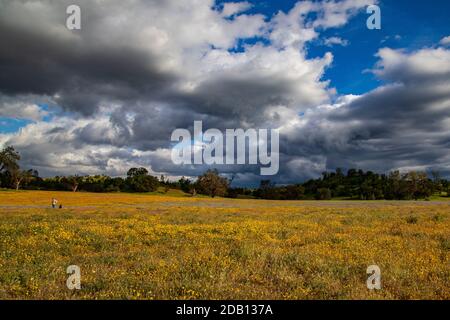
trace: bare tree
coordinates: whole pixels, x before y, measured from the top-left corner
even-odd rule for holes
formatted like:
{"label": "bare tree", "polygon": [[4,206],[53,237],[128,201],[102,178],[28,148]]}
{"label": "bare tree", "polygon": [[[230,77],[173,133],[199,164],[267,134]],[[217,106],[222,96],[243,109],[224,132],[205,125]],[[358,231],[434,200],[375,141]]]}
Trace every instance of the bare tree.
{"label": "bare tree", "polygon": [[18,169],[11,171],[12,180],[14,188],[19,191],[21,185],[24,184],[28,183],[33,180],[36,176],[36,172],[31,169],[29,170],[23,170]]}
{"label": "bare tree", "polygon": [[82,178],[81,176],[75,175],[76,176],[72,176],[68,177],[68,181],[70,185],[73,192],[76,192],[78,189],[80,182],[81,184]]}

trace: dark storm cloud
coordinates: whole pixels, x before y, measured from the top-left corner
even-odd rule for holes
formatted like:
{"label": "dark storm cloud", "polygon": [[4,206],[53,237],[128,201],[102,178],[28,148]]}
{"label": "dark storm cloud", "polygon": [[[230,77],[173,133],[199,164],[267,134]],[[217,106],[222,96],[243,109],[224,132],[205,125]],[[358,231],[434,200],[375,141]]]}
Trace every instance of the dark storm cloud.
{"label": "dark storm cloud", "polygon": [[442,83],[450,85],[450,80],[429,86],[416,84],[403,84],[386,87],[365,95],[363,99],[359,99],[349,104],[348,108],[340,110],[331,119],[337,121],[345,121],[348,119],[359,120],[363,121],[364,128],[371,131],[372,136],[380,135],[380,137],[391,136],[393,132],[390,130],[396,130],[403,126],[403,130],[437,129],[450,114],[450,108],[435,109],[432,105],[448,102],[450,96],[450,92],[436,90],[436,85],[442,85]]}
{"label": "dark storm cloud", "polygon": [[[138,2],[131,12],[126,12],[126,4],[119,1],[110,1],[107,6],[97,1],[65,1],[55,2],[42,0],[32,2],[35,6],[27,5],[25,1],[6,1],[1,5],[0,22],[0,42],[5,49],[0,52],[0,91],[6,95],[34,94],[51,96],[64,109],[87,115],[95,113],[100,105],[119,104],[130,110],[136,104],[154,102],[160,103],[168,102],[177,107],[208,115],[235,117],[250,120],[269,104],[299,103],[294,82],[282,76],[283,69],[264,76],[257,74],[258,64],[251,61],[242,65],[247,68],[240,74],[238,67],[225,73],[219,69],[206,77],[195,90],[187,93],[177,87],[186,75],[180,70],[160,67],[186,51],[193,56],[187,60],[199,64],[208,62],[195,57],[207,54],[211,45],[220,47],[227,43],[232,47],[238,36],[254,36],[263,25],[261,16],[240,16],[232,21],[224,19],[208,7],[208,2],[199,2],[187,9],[171,1],[166,3],[158,1]],[[163,14],[176,16],[178,10],[183,9],[182,15],[195,10],[196,5],[201,12],[208,8],[211,16],[200,22],[192,27],[204,29],[207,24],[217,24],[223,34],[211,32],[204,40],[200,40],[202,35],[189,33],[190,39],[169,39],[170,45],[158,51],[158,42],[165,43],[169,35],[184,34],[176,26],[166,25],[171,16],[165,18]],[[65,8],[72,3],[81,5],[83,21],[82,30],[70,31],[65,28]],[[318,83],[315,89],[321,97],[302,103],[304,108],[327,98],[323,91],[325,84]],[[314,86],[317,75],[307,75],[305,87]],[[158,23],[149,17],[143,21],[146,12],[158,16],[162,21]],[[323,66],[316,63],[313,67],[320,73]],[[270,49],[261,48],[262,54]],[[254,68],[248,68],[248,64],[255,64]],[[285,54],[287,59],[296,57]],[[117,29],[121,26],[131,30]],[[247,28],[239,28],[242,23]],[[194,69],[202,65],[193,65]]]}
{"label": "dark storm cloud", "polygon": [[237,78],[218,78],[203,84],[194,92],[190,95],[184,95],[179,97],[180,100],[190,104],[195,111],[224,118],[232,118],[238,120],[243,119],[252,120],[259,124],[263,117],[262,113],[265,107],[273,105],[288,105],[292,103],[292,84],[287,80],[275,81],[269,78],[265,79],[253,79],[253,82],[248,79],[241,79]]}
{"label": "dark storm cloud", "polygon": [[2,46],[0,53],[0,89],[3,94],[13,95],[28,94],[60,96],[54,100],[63,108],[85,114],[91,114],[95,112],[101,102],[120,101],[133,101],[147,97],[158,98],[174,79],[174,75],[158,71],[157,61],[146,52],[137,49],[110,45],[93,47],[86,43],[73,40],[60,39],[41,33],[37,34],[31,30],[16,30],[14,26],[6,25],[0,20],[0,42]]}

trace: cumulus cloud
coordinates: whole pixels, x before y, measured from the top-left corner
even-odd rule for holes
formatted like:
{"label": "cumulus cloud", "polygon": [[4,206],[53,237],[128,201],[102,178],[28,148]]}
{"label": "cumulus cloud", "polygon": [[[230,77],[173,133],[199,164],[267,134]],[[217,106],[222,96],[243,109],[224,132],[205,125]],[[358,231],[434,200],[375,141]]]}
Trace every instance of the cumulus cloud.
{"label": "cumulus cloud", "polygon": [[312,24],[314,27],[323,28],[333,28],[340,27],[346,24],[350,18],[356,15],[362,8],[366,8],[370,5],[378,4],[378,1],[370,0],[348,0],[340,2],[338,1],[333,1],[315,2],[314,5],[321,9],[318,12],[318,18],[313,21]]}
{"label": "cumulus cloud", "polygon": [[434,49],[425,49],[417,51],[412,54],[408,53],[403,50],[395,50],[388,48],[383,48],[377,54],[380,59],[374,72],[378,76],[384,80],[395,81],[409,82],[429,80],[431,81],[435,80],[448,79],[450,75],[450,51],[442,48]]}
{"label": "cumulus cloud", "polygon": [[49,103],[51,99],[40,99],[40,97],[32,96],[17,96],[13,97],[0,95],[0,117],[13,118],[11,119],[28,120],[37,121],[42,120],[49,113],[35,102],[41,100],[42,103]]}
{"label": "cumulus cloud", "polygon": [[331,47],[334,45],[339,45],[344,46],[344,47],[349,45],[349,41],[345,39],[343,39],[339,37],[331,37],[325,39],[324,42],[325,45]]}
{"label": "cumulus cloud", "polygon": [[252,6],[249,2],[245,1],[243,2],[228,2],[223,4],[222,13],[223,17],[229,17],[245,11],[251,8]]}
{"label": "cumulus cloud", "polygon": [[446,36],[448,37],[443,37],[445,38],[441,39],[440,44],[446,46],[450,45],[450,36]]}
{"label": "cumulus cloud", "polygon": [[23,158],[21,165],[26,168],[36,168],[41,175],[70,174],[76,173],[81,174],[108,174],[114,176],[124,175],[131,166],[144,166],[151,169],[153,160],[157,161],[162,158],[166,161],[170,160],[170,153],[159,150],[144,152],[129,147],[125,144],[120,145],[119,141],[123,139],[121,132],[111,122],[109,117],[104,115],[88,119],[75,119],[68,117],[60,117],[54,122],[40,122],[29,124],[17,133],[13,134],[0,134],[0,144],[7,144],[16,146]]}

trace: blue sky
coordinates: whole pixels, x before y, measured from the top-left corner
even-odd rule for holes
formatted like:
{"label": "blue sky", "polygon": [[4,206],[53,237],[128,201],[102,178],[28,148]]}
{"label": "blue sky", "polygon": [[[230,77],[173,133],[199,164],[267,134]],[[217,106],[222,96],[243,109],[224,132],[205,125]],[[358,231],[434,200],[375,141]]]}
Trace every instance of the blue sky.
{"label": "blue sky", "polygon": [[[355,17],[345,26],[335,29],[324,30],[321,34],[321,38],[331,37],[335,36],[348,40],[349,44],[344,47],[340,46],[328,47],[318,42],[313,43],[308,46],[309,57],[323,56],[328,50],[334,54],[334,63],[327,71],[324,78],[331,80],[331,86],[336,88],[339,94],[363,94],[379,86],[380,82],[372,74],[363,72],[364,70],[371,69],[377,61],[375,55],[381,47],[402,48],[413,50],[434,45],[450,33],[450,0],[434,0],[430,3],[423,1],[399,0],[381,0],[379,4],[382,17],[382,30],[367,30],[366,21],[369,15],[364,12]],[[261,13],[270,18],[279,11],[287,12],[296,4],[296,0],[263,1],[248,0],[253,6],[247,13]]]}
{"label": "blue sky", "polygon": [[[29,124],[33,123],[33,121],[29,119],[25,119],[18,116],[14,117],[10,117],[0,116],[0,133],[14,133],[18,131]],[[45,115],[39,120],[46,122],[50,122],[53,118],[52,114],[48,105],[47,104],[37,103],[37,105],[42,112],[49,113]]]}
{"label": "blue sky", "polygon": [[20,128],[25,126],[30,123],[32,122],[28,120],[27,120],[8,118],[4,117],[0,117],[0,133],[10,133],[17,132]]}
{"label": "blue sky", "polygon": [[[351,20],[349,24],[337,30],[328,30],[324,32],[324,36],[338,36],[349,40],[349,45],[345,47],[335,46],[332,51],[335,57],[332,68],[328,69],[325,77],[331,79],[332,86],[336,87],[340,94],[361,94],[377,87],[379,83],[372,74],[362,72],[367,69],[371,69],[377,60],[375,56],[380,47],[403,48],[410,50],[414,50],[434,45],[450,33],[450,26],[448,14],[450,10],[450,2],[445,0],[433,0],[431,5],[424,1],[386,0],[380,3],[382,18],[382,30],[369,30],[365,28],[367,14],[363,13]],[[322,52],[328,48],[320,47],[311,47],[311,55],[324,53]]]}

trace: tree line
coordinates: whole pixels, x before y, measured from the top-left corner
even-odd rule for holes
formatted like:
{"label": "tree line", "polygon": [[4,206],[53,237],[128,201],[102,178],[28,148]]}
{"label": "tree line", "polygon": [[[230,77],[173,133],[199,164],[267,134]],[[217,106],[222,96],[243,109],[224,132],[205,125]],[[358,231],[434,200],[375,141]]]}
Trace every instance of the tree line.
{"label": "tree line", "polygon": [[277,186],[269,181],[262,181],[260,186],[256,191],[256,197],[267,199],[280,200],[329,200],[335,198],[358,200],[412,200],[427,199],[434,195],[445,196],[450,196],[450,184],[448,180],[442,178],[438,172],[433,171],[430,175],[425,172],[419,172],[413,171],[402,173],[398,171],[394,171],[387,174],[380,174],[370,171],[351,169],[344,173],[342,169],[338,169],[334,172],[324,172],[320,178],[316,179],[312,179],[302,184],[283,186]]}
{"label": "tree line", "polygon": [[146,168],[131,168],[127,173],[127,177],[110,177],[105,175],[85,176],[72,175],[47,178],[41,178],[35,169],[23,170],[19,167],[20,155],[12,146],[7,146],[0,153],[0,187],[5,188],[39,190],[102,192],[131,192],[142,193],[159,191],[166,194],[170,189],[177,189],[193,196],[200,194],[213,197],[246,198],[251,198],[275,200],[329,200],[335,198],[362,200],[411,200],[426,199],[434,195],[450,195],[450,184],[448,180],[442,178],[438,172],[427,173],[414,171],[403,173],[396,171],[385,174],[379,174],[375,172],[351,169],[344,173],[343,169],[338,169],[334,172],[324,172],[320,178],[310,180],[305,183],[279,186],[275,182],[268,180],[262,180],[258,188],[240,188],[232,187],[233,178],[229,179],[221,176],[217,170],[209,170],[194,180],[183,177],[177,181],[171,181],[163,176],[159,178],[150,175]]}

